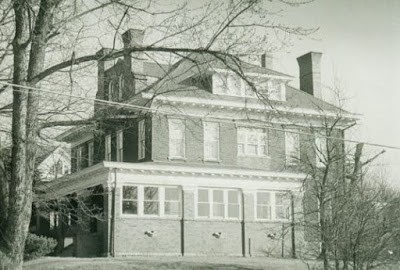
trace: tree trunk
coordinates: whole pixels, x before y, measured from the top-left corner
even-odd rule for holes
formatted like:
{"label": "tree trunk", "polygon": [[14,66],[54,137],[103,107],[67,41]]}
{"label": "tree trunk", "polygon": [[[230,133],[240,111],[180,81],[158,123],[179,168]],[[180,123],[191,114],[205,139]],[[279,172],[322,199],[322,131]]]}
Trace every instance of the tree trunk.
{"label": "tree trunk", "polygon": [[[15,0],[13,5],[15,16],[15,36],[13,42],[14,65],[13,82],[17,86],[13,87],[12,145],[11,164],[11,178],[9,184],[9,200],[5,225],[2,229],[4,237],[0,239],[0,268],[7,270],[22,269],[23,257],[26,237],[28,232],[31,214],[32,198],[32,185],[36,153],[37,116],[38,108],[38,96],[30,90],[28,91],[20,86],[31,86],[28,81],[43,70],[48,29],[51,22],[53,10],[58,1],[46,0],[41,1],[38,15],[36,19],[33,34],[30,29],[33,15],[27,0]],[[28,57],[29,47],[30,54]]]}

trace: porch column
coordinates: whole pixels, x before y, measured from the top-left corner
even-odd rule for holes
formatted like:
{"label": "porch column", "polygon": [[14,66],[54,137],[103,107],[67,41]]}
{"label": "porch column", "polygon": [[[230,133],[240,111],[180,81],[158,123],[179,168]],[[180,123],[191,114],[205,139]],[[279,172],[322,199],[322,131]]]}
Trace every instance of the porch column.
{"label": "porch column", "polygon": [[254,220],[255,218],[255,214],[254,209],[255,205],[254,196],[255,190],[251,189],[242,189],[242,252],[244,257],[247,257],[252,256],[252,251],[251,247],[252,245],[251,240],[252,239],[247,236],[246,229],[246,224],[250,221]]}
{"label": "porch column", "polygon": [[188,220],[193,220],[195,216],[195,207],[194,200],[195,188],[193,187],[189,187],[183,186],[182,189],[182,209],[181,230],[181,253],[183,257],[185,253],[185,222]]}

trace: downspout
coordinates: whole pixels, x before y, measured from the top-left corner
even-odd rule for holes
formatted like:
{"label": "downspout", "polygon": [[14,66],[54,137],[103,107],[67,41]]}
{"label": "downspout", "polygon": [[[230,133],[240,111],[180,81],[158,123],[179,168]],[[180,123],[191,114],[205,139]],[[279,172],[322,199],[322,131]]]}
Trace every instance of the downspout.
{"label": "downspout", "polygon": [[110,213],[111,217],[110,232],[110,240],[109,238],[110,243],[109,245],[110,255],[113,257],[115,257],[115,202],[116,194],[115,196],[116,183],[117,173],[116,175],[116,170],[114,167],[114,183],[111,183],[110,187],[111,191],[111,209]]}

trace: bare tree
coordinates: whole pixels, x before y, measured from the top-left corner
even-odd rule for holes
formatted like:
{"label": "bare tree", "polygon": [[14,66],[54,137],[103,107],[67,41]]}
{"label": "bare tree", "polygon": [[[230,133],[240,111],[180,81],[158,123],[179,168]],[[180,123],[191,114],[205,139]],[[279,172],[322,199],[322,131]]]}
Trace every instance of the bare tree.
{"label": "bare tree", "polygon": [[[4,0],[1,4],[0,14],[1,36],[0,67],[2,84],[0,94],[7,93],[7,87],[12,86],[12,104],[1,107],[0,112],[12,116],[11,137],[12,141],[11,162],[11,175],[9,176],[2,170],[1,179],[2,191],[0,233],[0,253],[2,268],[7,269],[21,269],[25,239],[27,234],[31,212],[33,172],[35,167],[36,147],[39,132],[42,128],[60,125],[82,124],[89,121],[77,121],[76,114],[69,101],[62,104],[52,112],[43,111],[41,97],[36,89],[40,85],[63,91],[69,88],[73,90],[77,84],[72,75],[78,74],[83,71],[82,67],[100,59],[114,59],[127,53],[140,52],[149,54],[160,53],[181,57],[188,53],[201,53],[214,55],[223,59],[232,58],[232,53],[257,53],[270,39],[270,34],[281,35],[285,38],[289,35],[306,35],[313,31],[297,27],[288,27],[275,20],[277,8],[273,5],[295,6],[305,2],[279,1],[269,3],[253,0],[244,0],[221,2],[211,1],[195,8],[182,3],[172,7],[165,7],[162,2],[146,1],[135,3],[128,1],[110,1],[106,0],[94,1],[89,4],[85,1],[41,0],[20,0],[10,1]],[[110,50],[107,54],[99,55],[87,48],[88,42],[102,37],[92,37],[93,24],[101,24],[112,29],[115,34],[112,48],[115,44],[117,33],[128,25],[152,31],[159,36],[148,46],[136,46],[123,50]],[[74,114],[68,121],[62,122],[56,115],[67,115]],[[68,84],[58,85],[66,76]],[[78,120],[87,117],[78,114]]]}

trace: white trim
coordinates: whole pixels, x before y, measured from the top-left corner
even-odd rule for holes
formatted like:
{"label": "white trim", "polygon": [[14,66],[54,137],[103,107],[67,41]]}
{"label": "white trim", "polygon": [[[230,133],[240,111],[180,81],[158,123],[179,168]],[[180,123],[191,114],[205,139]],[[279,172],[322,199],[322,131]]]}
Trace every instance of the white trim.
{"label": "white trim", "polygon": [[[203,106],[208,107],[223,106],[228,108],[226,109],[232,108],[248,110],[259,110],[263,112],[281,113],[285,114],[286,113],[294,114],[299,116],[304,115],[320,117],[332,117],[337,118],[338,114],[333,112],[302,108],[296,108],[288,107],[283,105],[275,104],[273,108],[272,108],[267,104],[261,102],[254,104],[250,104],[246,102],[247,98],[243,97],[243,100],[235,100],[213,99],[209,99],[198,97],[190,97],[166,96],[160,95],[154,96],[154,94],[150,92],[144,92],[146,93],[141,93],[143,98],[145,98],[162,101],[173,102],[179,102],[187,104]],[[345,119],[355,120],[359,120],[361,115],[357,114],[349,113],[345,113],[341,112],[340,116]]]}
{"label": "white trim", "polygon": [[[138,160],[141,160],[145,158],[146,156],[146,132],[145,119],[143,119],[138,122]],[[144,144],[142,145],[141,141],[144,141]]]}
{"label": "white trim", "polygon": [[116,131],[116,160],[119,162],[123,162],[124,151],[123,142],[123,130],[121,129]]}
{"label": "white trim", "polygon": [[[276,79],[286,80],[290,80],[294,79],[292,76],[288,75],[273,75],[261,73],[248,72],[244,72],[244,74],[245,76],[262,77]],[[213,68],[212,70],[220,73],[224,73],[237,74],[237,73],[231,70],[224,69],[218,68]]]}
{"label": "white trim", "polygon": [[157,162],[139,163],[113,162],[111,161],[104,161],[103,166],[107,168],[113,168],[129,170],[137,170],[145,172],[154,172],[177,173],[185,173],[189,175],[195,174],[206,175],[212,174],[213,175],[218,175],[239,176],[237,177],[246,176],[284,178],[303,180],[307,175],[303,173],[281,172],[260,170],[244,169],[239,170],[235,167],[229,168],[221,168],[215,167],[213,168],[201,166],[193,166],[189,165],[181,166],[175,166],[171,163],[167,164],[165,163],[161,164]]}

